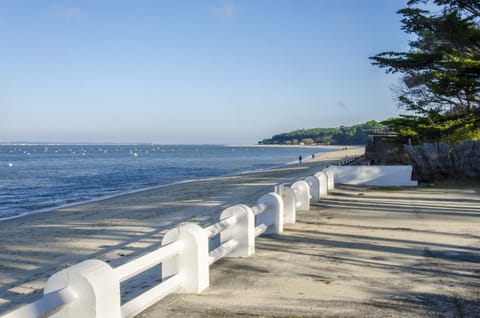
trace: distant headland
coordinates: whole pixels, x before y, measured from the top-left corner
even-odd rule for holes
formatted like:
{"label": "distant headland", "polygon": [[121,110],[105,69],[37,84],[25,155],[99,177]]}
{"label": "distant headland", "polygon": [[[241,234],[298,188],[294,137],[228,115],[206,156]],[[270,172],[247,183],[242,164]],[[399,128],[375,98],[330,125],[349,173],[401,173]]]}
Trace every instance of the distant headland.
{"label": "distant headland", "polygon": [[289,132],[277,134],[270,138],[258,142],[258,144],[267,145],[313,145],[317,144],[328,145],[355,145],[366,144],[369,130],[377,128],[384,128],[384,125],[374,120],[370,120],[365,123],[351,126],[341,126],[337,128],[323,128],[301,129]]}

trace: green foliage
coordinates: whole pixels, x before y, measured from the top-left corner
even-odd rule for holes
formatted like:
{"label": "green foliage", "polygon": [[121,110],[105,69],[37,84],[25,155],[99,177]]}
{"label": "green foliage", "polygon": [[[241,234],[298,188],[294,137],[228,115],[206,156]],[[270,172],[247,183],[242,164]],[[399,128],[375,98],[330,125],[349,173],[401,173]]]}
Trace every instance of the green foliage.
{"label": "green foliage", "polygon": [[477,111],[475,113],[460,115],[450,115],[446,116],[433,114],[424,117],[420,116],[409,116],[403,115],[398,118],[393,118],[383,121],[382,123],[399,134],[399,138],[404,142],[410,141],[415,144],[419,144],[427,142],[444,142],[452,144],[468,140],[480,140],[480,117]]}
{"label": "green foliage", "polygon": [[342,126],[338,128],[324,128],[304,129],[296,130],[291,132],[278,134],[269,139],[265,139],[258,143],[265,144],[297,144],[302,143],[307,145],[310,144],[325,144],[350,145],[365,144],[368,136],[369,129],[380,128],[385,128],[384,125],[373,120],[357,125],[346,127],[348,126]]}
{"label": "green foliage", "polygon": [[[383,122],[395,129],[402,135],[423,142],[443,141],[452,142],[468,138],[479,139],[478,129],[480,102],[480,2],[476,0],[409,0],[408,7],[397,11],[402,17],[402,30],[417,37],[410,42],[410,52],[384,52],[372,57],[373,63],[391,73],[399,72],[403,74],[402,82],[403,87],[399,96],[400,105],[412,115],[390,120]],[[431,2],[439,6],[441,13],[433,13],[415,6]]]}

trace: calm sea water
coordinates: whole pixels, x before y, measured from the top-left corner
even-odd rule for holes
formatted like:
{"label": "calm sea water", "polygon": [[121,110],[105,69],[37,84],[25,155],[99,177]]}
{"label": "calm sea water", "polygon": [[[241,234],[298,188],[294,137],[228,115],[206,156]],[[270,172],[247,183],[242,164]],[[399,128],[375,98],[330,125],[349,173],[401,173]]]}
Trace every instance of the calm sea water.
{"label": "calm sea water", "polygon": [[215,177],[263,169],[296,161],[299,155],[309,157],[314,152],[330,151],[325,148],[311,149],[307,148],[241,147],[222,146],[148,145],[0,145],[0,219],[9,218],[42,210],[145,188],[164,185],[187,180]]}

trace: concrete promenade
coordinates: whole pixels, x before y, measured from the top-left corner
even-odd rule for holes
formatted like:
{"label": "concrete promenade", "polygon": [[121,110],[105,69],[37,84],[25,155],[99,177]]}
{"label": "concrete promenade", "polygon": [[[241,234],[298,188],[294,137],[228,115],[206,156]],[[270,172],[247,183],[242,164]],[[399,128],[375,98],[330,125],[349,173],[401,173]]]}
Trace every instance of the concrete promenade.
{"label": "concrete promenade", "polygon": [[297,224],[285,225],[285,232],[281,235],[258,237],[256,247],[256,253],[248,258],[224,259],[212,266],[210,287],[201,294],[170,295],[139,316],[145,317],[480,317],[480,188],[471,187],[453,188],[429,188],[377,189],[370,187],[340,186],[327,199],[313,206],[309,212],[300,212],[297,216]]}

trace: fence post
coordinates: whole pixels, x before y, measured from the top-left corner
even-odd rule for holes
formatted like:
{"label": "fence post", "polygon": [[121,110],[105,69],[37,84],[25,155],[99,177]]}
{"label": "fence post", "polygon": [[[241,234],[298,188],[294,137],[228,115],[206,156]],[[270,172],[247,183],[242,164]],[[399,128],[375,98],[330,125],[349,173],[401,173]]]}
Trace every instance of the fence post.
{"label": "fence post", "polygon": [[78,298],[72,303],[57,313],[54,317],[82,318],[121,318],[120,289],[120,281],[112,268],[105,262],[98,260],[92,259],[77,264],[56,273],[49,278],[44,289],[44,295],[61,289],[68,288],[77,294]]}
{"label": "fence post", "polygon": [[257,201],[257,205],[265,205],[266,207],[264,212],[256,216],[257,221],[255,222],[266,224],[266,225],[271,224],[267,229],[265,233],[274,234],[278,234],[283,232],[284,214],[283,200],[278,194],[271,192],[260,197]]}
{"label": "fence post", "polygon": [[221,232],[220,237],[221,243],[231,238],[237,241],[238,245],[233,251],[225,257],[245,257],[249,256],[255,252],[255,215],[249,207],[245,205],[235,205],[222,211],[220,218],[221,220],[232,216],[237,216],[237,223]]}
{"label": "fence post", "polygon": [[305,181],[308,183],[310,190],[311,199],[315,202],[316,202],[320,201],[321,193],[321,185],[318,177],[314,176],[309,176],[305,178]]}
{"label": "fence post", "polygon": [[298,181],[292,184],[291,188],[292,188],[295,193],[296,207],[300,210],[308,211],[310,207],[310,192],[309,188],[310,188],[307,182],[302,180],[303,181]]}
{"label": "fence post", "polygon": [[328,168],[324,168],[326,169],[321,170],[326,173],[327,177],[327,187],[328,191],[333,190],[335,187],[334,177],[334,173],[333,169]]}
{"label": "fence post", "polygon": [[293,190],[289,187],[288,187],[283,184],[276,186],[276,193],[280,195],[283,201],[284,211],[284,219],[285,223],[295,223],[296,221],[296,207],[295,194]]}
{"label": "fence post", "polygon": [[186,293],[199,293],[209,286],[209,256],[208,237],[203,228],[198,225],[191,223],[187,223],[168,231],[165,235],[162,241],[162,246],[179,240],[183,246],[182,251],[177,255],[164,260],[162,263],[162,279],[178,274],[183,275],[184,279],[180,291]]}
{"label": "fence post", "polygon": [[320,171],[320,172],[315,173],[315,177],[317,177],[319,181],[320,189],[320,198],[327,196],[328,192],[328,182],[327,175],[324,171]]}

